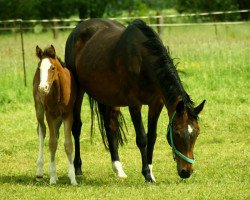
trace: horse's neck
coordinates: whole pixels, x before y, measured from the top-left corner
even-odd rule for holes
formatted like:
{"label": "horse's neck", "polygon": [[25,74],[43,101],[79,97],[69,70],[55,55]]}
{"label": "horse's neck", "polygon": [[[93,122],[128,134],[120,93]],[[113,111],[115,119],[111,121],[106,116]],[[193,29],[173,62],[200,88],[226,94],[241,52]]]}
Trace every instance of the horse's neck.
{"label": "horse's neck", "polygon": [[171,119],[173,115],[176,110],[177,104],[182,100],[181,97],[182,96],[178,96],[173,104],[169,105],[165,103],[168,113],[169,119]]}

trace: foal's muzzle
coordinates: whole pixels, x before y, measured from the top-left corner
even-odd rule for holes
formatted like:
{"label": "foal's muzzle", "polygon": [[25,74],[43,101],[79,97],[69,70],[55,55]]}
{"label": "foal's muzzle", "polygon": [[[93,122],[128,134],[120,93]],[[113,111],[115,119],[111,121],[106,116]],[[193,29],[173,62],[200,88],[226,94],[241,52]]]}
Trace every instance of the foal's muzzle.
{"label": "foal's muzzle", "polygon": [[43,83],[45,84],[39,84],[39,87],[38,88],[41,93],[47,95],[49,93],[50,87],[49,89],[49,84],[47,83]]}

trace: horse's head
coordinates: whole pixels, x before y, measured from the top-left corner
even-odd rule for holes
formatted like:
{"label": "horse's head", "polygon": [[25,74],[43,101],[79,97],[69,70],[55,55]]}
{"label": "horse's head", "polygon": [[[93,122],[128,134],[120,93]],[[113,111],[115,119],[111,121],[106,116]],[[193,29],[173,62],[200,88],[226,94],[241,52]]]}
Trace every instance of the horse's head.
{"label": "horse's head", "polygon": [[36,54],[37,56],[40,60],[38,64],[38,68],[40,71],[40,78],[39,91],[44,94],[47,95],[50,91],[52,84],[53,86],[54,81],[58,79],[58,67],[60,64],[60,63],[57,59],[55,49],[53,45],[52,45],[43,51],[37,45],[36,48]]}
{"label": "horse's head", "polygon": [[171,119],[168,127],[167,138],[169,145],[172,147],[174,159],[176,160],[177,164],[177,169],[178,173],[181,178],[189,178],[193,171],[194,156],[193,153],[195,142],[199,134],[198,115],[202,110],[204,106],[205,100],[202,103],[191,111],[189,108],[185,108],[184,101],[179,101],[176,107],[176,109]]}

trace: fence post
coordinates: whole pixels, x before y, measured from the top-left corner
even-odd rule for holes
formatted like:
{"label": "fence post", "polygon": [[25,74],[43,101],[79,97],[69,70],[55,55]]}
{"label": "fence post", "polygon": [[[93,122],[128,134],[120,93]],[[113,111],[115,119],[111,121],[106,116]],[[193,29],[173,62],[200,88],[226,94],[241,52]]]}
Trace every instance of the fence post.
{"label": "fence post", "polygon": [[163,27],[160,25],[164,23],[164,21],[163,17],[159,11],[155,14],[158,16],[156,20],[157,22],[158,27],[157,25],[157,31],[159,35],[161,35],[163,31],[162,32]]}
{"label": "fence post", "polygon": [[23,34],[22,21],[23,23],[22,19],[19,20],[20,24],[20,29],[21,41],[22,55],[23,67],[24,79],[24,83],[25,87],[27,86],[26,75],[25,59],[25,52],[24,47]]}

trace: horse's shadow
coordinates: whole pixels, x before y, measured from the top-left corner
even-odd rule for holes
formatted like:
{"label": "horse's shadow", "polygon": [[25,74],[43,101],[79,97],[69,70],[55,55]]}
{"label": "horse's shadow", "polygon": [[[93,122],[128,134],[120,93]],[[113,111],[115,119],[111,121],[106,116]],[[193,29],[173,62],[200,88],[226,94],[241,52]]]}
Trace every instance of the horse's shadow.
{"label": "horse's shadow", "polygon": [[[35,176],[23,175],[17,175],[15,176],[7,175],[5,176],[0,176],[0,185],[2,184],[21,185],[31,185],[44,187],[45,186],[50,186],[49,180],[49,176],[45,176],[42,180],[37,180]],[[78,185],[79,186],[90,186],[101,187],[104,185],[108,185],[112,186],[113,185],[117,185],[117,182],[120,182],[122,186],[125,181],[127,180],[122,180],[114,178],[106,179],[99,179],[87,178],[84,176],[79,176],[81,177],[76,177]],[[59,176],[58,179],[57,184],[53,185],[56,186],[71,186],[70,181],[67,175],[63,175],[65,176]]]}

